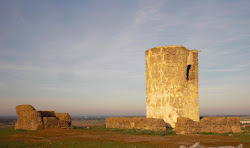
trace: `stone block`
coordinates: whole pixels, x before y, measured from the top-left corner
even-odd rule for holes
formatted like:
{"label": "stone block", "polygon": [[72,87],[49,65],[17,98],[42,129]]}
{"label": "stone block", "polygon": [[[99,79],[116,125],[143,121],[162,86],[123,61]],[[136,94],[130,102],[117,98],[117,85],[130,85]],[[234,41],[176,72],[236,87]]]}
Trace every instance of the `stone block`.
{"label": "stone block", "polygon": [[55,113],[55,117],[56,117],[60,120],[64,121],[71,125],[71,118],[69,114],[67,113]]}
{"label": "stone block", "polygon": [[44,128],[56,128],[60,127],[58,126],[58,122],[59,120],[55,117],[43,117]]}
{"label": "stone block", "polygon": [[40,113],[36,111],[34,107],[30,105],[18,105],[17,107],[16,105],[17,121],[15,124],[15,130],[35,130],[42,129],[44,128],[42,120],[41,115]]}

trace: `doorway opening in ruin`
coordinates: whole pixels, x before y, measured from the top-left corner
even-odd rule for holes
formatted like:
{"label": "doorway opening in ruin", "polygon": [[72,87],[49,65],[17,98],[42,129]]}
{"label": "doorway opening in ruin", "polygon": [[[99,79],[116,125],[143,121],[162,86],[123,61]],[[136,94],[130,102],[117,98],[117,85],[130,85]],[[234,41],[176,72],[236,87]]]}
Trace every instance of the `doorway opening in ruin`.
{"label": "doorway opening in ruin", "polygon": [[187,68],[186,79],[189,80],[190,79],[190,75],[189,72],[190,74],[191,65],[188,65]]}

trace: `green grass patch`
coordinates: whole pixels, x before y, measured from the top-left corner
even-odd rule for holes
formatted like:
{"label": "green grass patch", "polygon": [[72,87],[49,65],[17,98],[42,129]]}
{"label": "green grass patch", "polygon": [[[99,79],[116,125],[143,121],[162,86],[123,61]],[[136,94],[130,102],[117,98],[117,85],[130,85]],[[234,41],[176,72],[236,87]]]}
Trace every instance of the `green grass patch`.
{"label": "green grass patch", "polygon": [[126,134],[143,135],[153,135],[164,136],[175,135],[175,133],[172,128],[168,128],[164,131],[159,131],[155,132],[157,131],[148,130],[132,129],[121,129],[111,128],[107,128],[104,126],[97,126],[95,127],[72,127],[75,129],[80,129],[86,131],[106,131],[117,132]]}
{"label": "green grass patch", "polygon": [[4,141],[0,140],[0,148],[24,148],[28,146],[23,143],[25,142],[15,141]]}
{"label": "green grass patch", "polygon": [[0,128],[0,135],[7,135],[18,134],[26,132],[30,132],[32,131],[19,130],[15,130],[14,127],[8,127],[6,128]]}
{"label": "green grass patch", "polygon": [[109,142],[91,141],[59,141],[61,142],[44,143],[38,145],[35,147],[39,147],[50,148],[50,147],[57,148],[65,147],[82,148],[89,148],[93,147],[98,148],[136,148],[151,148],[153,147],[142,145],[133,145],[125,143],[113,142]]}
{"label": "green grass patch", "polygon": [[201,132],[203,133],[198,133],[196,134],[209,135],[215,135],[228,136],[231,134],[232,136],[233,133],[232,132],[224,133],[211,133]]}
{"label": "green grass patch", "polygon": [[57,141],[42,143],[38,144],[34,144],[30,143],[26,144],[22,142],[16,141],[0,141],[0,147],[3,148],[60,148],[64,147],[69,148],[93,148],[91,147],[98,148],[138,148],[154,148],[150,146],[149,146],[123,143],[121,142],[110,142],[92,141]]}
{"label": "green grass patch", "polygon": [[232,135],[235,137],[239,137],[241,138],[237,141],[243,142],[247,142],[250,143],[250,127],[245,127],[247,128],[242,128],[243,132],[241,133],[233,133]]}
{"label": "green grass patch", "polygon": [[237,137],[244,137],[248,136],[246,137],[250,136],[250,127],[245,127],[247,128],[242,128],[243,132],[241,133],[235,133],[231,132],[225,133],[199,133],[197,134],[210,135],[218,135],[227,136],[231,135]]}

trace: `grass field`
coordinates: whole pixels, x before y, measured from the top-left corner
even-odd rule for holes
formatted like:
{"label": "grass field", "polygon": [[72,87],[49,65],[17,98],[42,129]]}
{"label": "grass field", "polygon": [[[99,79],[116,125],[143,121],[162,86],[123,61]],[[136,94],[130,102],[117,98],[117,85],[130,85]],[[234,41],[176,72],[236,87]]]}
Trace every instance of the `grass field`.
{"label": "grass field", "polygon": [[[65,147],[84,148],[98,147],[105,148],[153,148],[152,146],[143,145],[139,144],[130,144],[122,142],[115,142],[103,141],[99,141],[83,140],[85,141],[80,140],[62,141],[40,142],[42,143],[33,143],[21,141],[5,140],[1,140],[0,138],[0,148],[27,148],[25,147],[34,148],[32,147],[37,148],[60,148]],[[91,128],[85,127],[75,127],[75,129],[80,129],[84,131],[86,130],[91,131],[112,131],[128,133],[135,134],[138,134],[143,131],[137,131],[138,132],[134,131],[130,131],[115,129],[106,129],[106,128],[102,126],[103,127],[89,127]],[[33,131],[16,130],[12,127],[8,127],[6,128],[0,128],[0,135],[6,135],[6,136],[19,134],[24,133],[35,132]],[[150,131],[145,131],[143,132],[148,132]]]}
{"label": "grass field", "polygon": [[22,133],[28,132],[32,132],[30,131],[20,130],[16,130],[12,127],[8,127],[4,128],[0,128],[0,134],[3,135],[10,135]]}
{"label": "grass field", "polygon": [[250,143],[250,127],[245,127],[247,128],[242,128],[243,132],[241,133],[231,133],[233,132],[220,134],[216,133],[200,133],[198,134],[207,135],[217,135],[226,136],[237,137],[238,139],[238,141],[242,142],[246,142]]}
{"label": "grass field", "polygon": [[190,135],[177,135],[170,129],[163,132],[155,132],[147,130],[134,130],[108,129],[103,126],[94,126],[90,127],[86,126],[82,127],[72,126],[71,129],[49,129],[34,131],[17,131],[12,127],[0,128],[0,148],[20,148],[25,147],[35,148],[52,147],[59,148],[64,147],[68,148],[73,147],[85,147],[92,148],[90,147],[113,148],[142,148],[165,147],[179,147],[180,145],[191,146],[196,142],[200,142],[204,146],[220,146],[227,145],[236,146],[242,143],[244,148],[250,148],[250,127],[243,129],[245,131],[242,133],[235,133],[217,134],[205,133]]}
{"label": "grass field", "polygon": [[119,142],[111,142],[93,141],[79,141],[81,140],[75,141],[61,141],[47,142],[36,144],[38,143],[26,143],[18,141],[1,141],[0,139],[0,147],[3,148],[28,148],[26,147],[33,148],[58,148],[67,147],[72,148],[70,147],[77,148],[117,148],[153,148],[152,146],[140,145],[135,145]]}

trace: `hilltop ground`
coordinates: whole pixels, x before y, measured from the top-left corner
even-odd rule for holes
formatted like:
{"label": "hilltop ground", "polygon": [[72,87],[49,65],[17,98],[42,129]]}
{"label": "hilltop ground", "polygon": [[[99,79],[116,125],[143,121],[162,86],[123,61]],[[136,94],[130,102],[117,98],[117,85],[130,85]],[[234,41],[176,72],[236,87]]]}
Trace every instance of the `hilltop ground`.
{"label": "hilltop ground", "polygon": [[159,132],[157,133],[149,131],[133,130],[128,130],[106,129],[104,126],[105,121],[103,119],[99,120],[76,120],[72,122],[73,126],[77,126],[77,129],[51,129],[39,130],[34,132],[20,131],[15,131],[12,125],[0,125],[0,147],[138,147],[178,147],[181,145],[190,146],[197,142],[204,146],[218,146],[227,145],[236,146],[243,143],[243,148],[250,147],[250,127],[244,129],[244,133],[238,134],[226,133],[228,134],[208,134],[180,135],[175,135],[170,130],[166,132]]}

